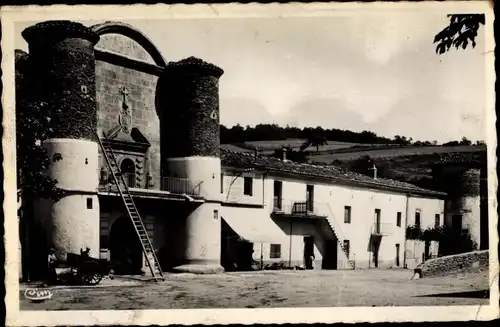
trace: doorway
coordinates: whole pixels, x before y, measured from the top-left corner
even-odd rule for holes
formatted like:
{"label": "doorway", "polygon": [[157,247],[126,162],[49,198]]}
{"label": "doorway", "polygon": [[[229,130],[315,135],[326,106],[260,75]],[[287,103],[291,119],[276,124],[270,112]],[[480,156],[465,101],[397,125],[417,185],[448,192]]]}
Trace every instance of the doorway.
{"label": "doorway", "polygon": [[312,258],[314,258],[314,237],[312,236],[305,236],[304,239],[304,256],[305,268],[308,269],[313,269],[313,262]]}
{"label": "doorway", "polygon": [[126,183],[128,187],[132,187],[132,188],[136,186],[136,182],[135,167],[134,162],[130,159],[126,158],[121,162],[120,167],[121,173],[122,173]]}
{"label": "doorway", "polygon": [[327,240],[325,243],[325,256],[324,254],[323,260],[322,269],[337,269],[337,240]]}
{"label": "doorway", "polygon": [[395,245],[396,249],[396,256],[395,260],[396,262],[396,266],[400,267],[400,244],[397,244]]}
{"label": "doorway", "polygon": [[116,274],[143,274],[142,269],[142,264],[143,258],[142,247],[139,238],[129,217],[124,216],[117,219],[111,227],[110,236],[110,259],[113,265],[113,268]]}
{"label": "doorway", "polygon": [[452,218],[452,228],[455,233],[460,234],[462,230],[462,215],[453,215]]}
{"label": "doorway", "polygon": [[381,241],[380,237],[378,237],[373,239],[372,248],[372,263],[374,268],[378,268],[379,264],[379,250]]}

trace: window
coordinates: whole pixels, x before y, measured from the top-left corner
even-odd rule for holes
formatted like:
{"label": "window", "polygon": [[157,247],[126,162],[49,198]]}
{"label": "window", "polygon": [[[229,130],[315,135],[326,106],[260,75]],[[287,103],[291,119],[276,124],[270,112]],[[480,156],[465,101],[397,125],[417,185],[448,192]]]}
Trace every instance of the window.
{"label": "window", "polygon": [[218,210],[214,210],[214,219],[217,220],[218,220],[218,216],[219,216]]}
{"label": "window", "polygon": [[274,195],[273,193],[274,199],[274,208],[279,210],[282,209],[282,182],[280,181],[274,181]]}
{"label": "window", "polygon": [[224,175],[222,172],[220,175],[220,190],[221,194],[224,193]]}
{"label": "window", "polygon": [[415,225],[416,227],[420,227],[421,223],[421,216],[419,211],[415,212]]}
{"label": "window", "polygon": [[350,241],[348,240],[344,240],[343,243],[344,252],[345,252],[348,258],[349,258],[350,250]]}
{"label": "window", "polygon": [[344,223],[349,224],[351,223],[351,207],[349,206],[345,206],[344,209]]}
{"label": "window", "polygon": [[250,177],[244,177],[244,195],[252,196],[253,194],[253,179]]}
{"label": "window", "polygon": [[435,227],[439,227],[440,225],[440,214],[436,214],[435,217]]}
{"label": "window", "polygon": [[401,212],[397,212],[397,219],[396,223],[397,227],[401,227],[402,214]]}
{"label": "window", "polygon": [[307,185],[306,190],[306,206],[308,211],[312,212],[314,209],[314,186],[312,185]]}
{"label": "window", "polygon": [[93,202],[92,198],[87,198],[87,203],[86,201],[87,209],[92,209],[93,207]]}
{"label": "window", "polygon": [[281,258],[281,244],[271,244],[270,247],[270,258],[273,259],[277,259]]}

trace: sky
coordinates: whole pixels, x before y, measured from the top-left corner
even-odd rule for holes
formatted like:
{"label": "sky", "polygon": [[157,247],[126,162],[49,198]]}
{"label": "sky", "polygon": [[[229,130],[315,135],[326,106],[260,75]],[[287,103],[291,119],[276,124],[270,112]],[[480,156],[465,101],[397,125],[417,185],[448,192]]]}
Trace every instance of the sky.
{"label": "sky", "polygon": [[[122,21],[139,29],[152,40],[167,61],[177,61],[190,56],[196,56],[219,66],[226,71],[220,80],[220,99],[221,123],[227,126],[238,124],[253,126],[260,123],[275,123],[282,126],[337,128],[358,131],[369,130],[383,136],[403,135],[418,140],[436,140],[440,142],[460,139],[464,136],[472,140],[483,140],[486,99],[485,86],[485,42],[483,33],[479,33],[476,47],[437,55],[433,43],[434,36],[450,22],[444,13],[402,11],[391,15],[375,12],[354,15],[348,12],[334,17],[188,19],[184,20],[130,20]],[[16,25],[16,47],[23,49],[28,48],[19,33],[29,24]],[[93,21],[84,23],[90,25],[101,21]]]}

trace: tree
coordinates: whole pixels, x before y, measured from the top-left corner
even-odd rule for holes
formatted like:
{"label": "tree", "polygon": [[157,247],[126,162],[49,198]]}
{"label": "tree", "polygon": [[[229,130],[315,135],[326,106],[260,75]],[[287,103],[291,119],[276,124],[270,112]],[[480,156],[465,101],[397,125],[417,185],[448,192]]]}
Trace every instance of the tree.
{"label": "tree", "polygon": [[307,139],[300,147],[300,151],[304,151],[307,148],[311,146],[316,147],[316,151],[319,152],[319,147],[322,146],[327,145],[328,143],[322,129],[321,130],[317,128],[316,130],[310,130],[308,134]]}
{"label": "tree", "polygon": [[450,21],[449,25],[436,35],[434,39],[434,43],[437,43],[435,52],[441,55],[450,50],[451,47],[466,49],[470,43],[474,49],[476,42],[475,42],[480,25],[485,25],[485,14],[454,14],[447,17],[450,17]]}
{"label": "tree", "polygon": [[16,72],[15,76],[16,88],[16,144],[18,200],[23,198],[23,205],[31,203],[32,200],[39,197],[57,199],[62,196],[62,191],[56,187],[57,181],[49,177],[45,173],[51,162],[61,160],[61,155],[57,153],[51,158],[48,157],[47,152],[42,146],[42,142],[50,137],[52,132],[50,124],[50,107],[48,103],[40,100],[39,92],[42,92],[34,80],[30,78],[33,71],[30,66],[29,56],[25,53],[21,51],[16,51]]}

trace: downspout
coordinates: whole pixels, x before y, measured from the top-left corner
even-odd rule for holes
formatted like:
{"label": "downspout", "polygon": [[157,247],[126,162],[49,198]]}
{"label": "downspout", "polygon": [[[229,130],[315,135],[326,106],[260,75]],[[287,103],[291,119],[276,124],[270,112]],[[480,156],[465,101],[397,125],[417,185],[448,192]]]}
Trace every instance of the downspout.
{"label": "downspout", "polygon": [[407,240],[406,231],[408,226],[409,208],[409,201],[411,194],[412,193],[407,193],[406,196],[406,204],[405,223],[405,227],[404,234],[405,232],[403,248],[404,250],[403,263],[403,267],[406,268],[407,266],[407,262],[406,264],[407,256],[406,258],[407,252]]}

